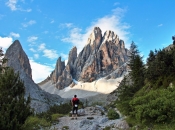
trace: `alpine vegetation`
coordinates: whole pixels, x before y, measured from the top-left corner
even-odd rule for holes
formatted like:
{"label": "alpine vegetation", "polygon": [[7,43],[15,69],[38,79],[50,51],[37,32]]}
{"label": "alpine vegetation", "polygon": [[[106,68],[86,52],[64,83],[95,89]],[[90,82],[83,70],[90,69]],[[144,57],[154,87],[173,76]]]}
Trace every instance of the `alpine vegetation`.
{"label": "alpine vegetation", "polygon": [[[12,130],[12,129],[16,130],[20,130],[25,121],[28,117],[28,116],[32,114],[32,111],[30,107],[30,96],[26,98],[25,97],[25,89],[23,81],[20,78],[18,73],[14,73],[14,70],[11,68],[2,66],[2,63],[0,66],[0,129],[7,130]],[[7,60],[3,57],[3,55],[2,50],[0,50],[1,60],[0,62],[3,63]]]}

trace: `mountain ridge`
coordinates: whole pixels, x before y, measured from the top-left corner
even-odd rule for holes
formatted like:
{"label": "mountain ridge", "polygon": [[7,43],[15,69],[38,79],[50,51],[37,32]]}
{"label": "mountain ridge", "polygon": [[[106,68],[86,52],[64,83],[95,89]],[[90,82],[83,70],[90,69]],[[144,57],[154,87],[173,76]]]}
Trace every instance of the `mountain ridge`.
{"label": "mountain ridge", "polygon": [[[109,30],[104,33],[104,36],[102,36],[100,27],[94,27],[94,29],[90,35],[87,41],[87,43],[77,57],[77,49],[78,48],[74,47],[70,50],[67,65],[64,64],[64,61],[61,61],[61,57],[59,57],[56,63],[56,65],[54,70],[47,79],[47,80],[51,80],[53,84],[55,84],[56,88],[60,89],[60,90],[65,88],[65,86],[70,86],[68,85],[74,86],[75,84],[73,80],[74,79],[78,81],[87,82],[92,82],[108,75],[124,64],[128,61],[129,49],[128,51],[125,47],[124,41],[119,39],[118,35],[117,35],[112,31]],[[120,77],[122,76],[122,72],[119,73],[113,74],[113,76],[109,78],[115,78]],[[124,73],[128,70],[127,66],[123,67],[123,73]]]}
{"label": "mountain ridge", "polygon": [[[124,41],[119,39],[119,36],[114,33],[114,32],[109,30],[104,33],[104,36],[102,36],[100,27],[95,27],[88,39],[87,43],[77,56],[77,49],[78,48],[74,47],[70,50],[67,64],[66,66],[64,61],[61,61],[61,57],[58,58],[55,68],[50,75],[50,76],[38,84],[42,89],[48,92],[57,94],[67,98],[64,93],[61,93],[62,91],[67,90],[67,87],[70,87],[69,91],[66,91],[68,97],[72,97],[73,92],[79,94],[80,97],[85,97],[77,91],[79,90],[88,90],[94,92],[98,94],[102,93],[106,94],[111,92],[115,90],[121,81],[124,75],[128,73],[129,68],[126,63],[128,62],[129,51],[125,47]],[[109,85],[109,81],[114,82]],[[91,94],[87,94],[88,96],[92,96]],[[76,88],[77,92],[76,92],[75,90]]]}

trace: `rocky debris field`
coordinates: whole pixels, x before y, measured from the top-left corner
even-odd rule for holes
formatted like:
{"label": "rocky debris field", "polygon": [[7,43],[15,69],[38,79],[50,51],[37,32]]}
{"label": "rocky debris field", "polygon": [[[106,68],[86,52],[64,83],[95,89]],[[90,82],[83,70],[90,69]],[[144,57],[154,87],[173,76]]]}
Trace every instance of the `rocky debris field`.
{"label": "rocky debris field", "polygon": [[127,130],[129,127],[125,120],[123,120],[123,118],[113,120],[109,120],[105,113],[103,115],[104,109],[105,108],[98,106],[94,107],[87,107],[83,109],[79,109],[79,115],[77,119],[71,119],[73,118],[69,116],[65,116],[58,119],[58,123],[53,125],[50,129],[51,130],[102,130],[107,127],[111,127],[111,130]]}

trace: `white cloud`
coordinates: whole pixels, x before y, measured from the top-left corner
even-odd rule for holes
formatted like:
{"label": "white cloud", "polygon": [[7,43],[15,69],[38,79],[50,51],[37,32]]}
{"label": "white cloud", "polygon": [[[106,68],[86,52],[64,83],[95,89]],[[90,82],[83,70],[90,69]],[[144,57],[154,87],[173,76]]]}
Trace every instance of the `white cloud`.
{"label": "white cloud", "polygon": [[65,65],[67,65],[68,59],[68,55],[63,53],[60,53],[61,58],[65,61]]}
{"label": "white cloud", "polygon": [[[13,11],[19,10],[22,11],[26,12],[30,12],[33,10],[31,9],[23,9],[19,7],[21,6],[17,5],[18,0],[8,0],[8,2],[6,2],[6,5]],[[21,0],[22,3],[25,3],[23,2],[25,1]]]}
{"label": "white cloud", "polygon": [[68,55],[63,53],[60,54],[63,59],[68,59]]}
{"label": "white cloud", "polygon": [[122,22],[122,18],[127,10],[128,9],[117,8],[113,10],[111,15],[107,15],[92,22],[90,26],[86,28],[85,33],[82,33],[82,29],[80,28],[73,28],[70,30],[70,34],[69,37],[66,37],[62,39],[62,41],[71,43],[75,46],[77,47],[78,53],[79,53],[87,42],[88,38],[92,31],[93,31],[94,27],[100,27],[100,28],[102,31],[102,35],[103,35],[105,31],[110,30],[114,31],[119,37],[121,39],[125,41],[125,43],[129,43],[128,40],[129,31],[127,30],[131,27],[126,23]]}
{"label": "white cloud", "polygon": [[63,28],[69,28],[73,26],[73,23],[66,23],[58,25]]}
{"label": "white cloud", "polygon": [[34,42],[39,38],[35,36],[31,36],[29,37],[28,37],[27,41],[30,42]]}
{"label": "white cloud", "polygon": [[29,22],[23,23],[22,24],[23,27],[27,27],[31,25],[36,24],[36,21],[34,20],[30,20]]}
{"label": "white cloud", "polygon": [[33,52],[35,52],[37,51],[33,48],[28,49]]}
{"label": "white cloud", "polygon": [[0,37],[0,46],[3,50],[4,51],[12,44],[13,40],[11,37]]}
{"label": "white cloud", "polygon": [[163,25],[163,24],[159,24],[158,27],[164,26]]}
{"label": "white cloud", "polygon": [[21,36],[17,33],[12,32],[11,31],[10,36],[17,38],[19,38]]}
{"label": "white cloud", "polygon": [[37,59],[39,58],[39,54],[34,54],[34,58]]}
{"label": "white cloud", "polygon": [[35,24],[37,22],[35,20],[31,20],[27,23],[30,25]]}
{"label": "white cloud", "polygon": [[58,55],[56,50],[54,50],[44,49],[43,52],[45,57],[50,58],[48,59],[53,59],[58,58]]}
{"label": "white cloud", "polygon": [[48,49],[46,48],[46,44],[44,43],[40,44],[38,47],[38,51],[42,51],[44,53],[43,57],[44,56],[50,59],[54,59],[58,58],[58,56],[57,51],[52,49]]}
{"label": "white cloud", "polygon": [[73,44],[73,45],[77,47],[78,52],[80,52],[86,43],[88,37],[88,33],[87,35],[88,31],[86,34],[83,34],[81,33],[82,29],[78,28],[72,28],[74,29],[70,30],[70,36],[66,38],[63,38],[62,41],[65,42],[69,42]]}
{"label": "white cloud", "polygon": [[34,61],[35,60],[30,60],[30,64],[32,69],[32,77],[35,83],[38,83],[42,81],[48,77],[54,69],[52,66],[46,65],[41,64]]}
{"label": "white cloud", "polygon": [[53,19],[50,23],[51,23],[51,24],[55,22]]}
{"label": "white cloud", "polygon": [[13,11],[17,10],[16,3],[17,5],[17,0],[8,0],[10,1],[6,2],[6,4],[9,8],[10,7],[11,10]]}
{"label": "white cloud", "polygon": [[68,59],[65,60],[65,65],[67,65],[68,61]]}
{"label": "white cloud", "polygon": [[112,10],[113,14],[110,16],[116,16],[116,18],[120,21],[126,12],[127,10],[127,8],[123,8],[125,9],[118,7]]}
{"label": "white cloud", "polygon": [[39,45],[38,48],[39,52],[41,50],[44,50],[46,45],[44,44],[46,43],[43,43]]}
{"label": "white cloud", "polygon": [[20,11],[29,12],[33,11],[31,10],[33,9],[20,9]]}
{"label": "white cloud", "polygon": [[119,5],[120,3],[119,2],[115,2],[114,5],[115,6]]}
{"label": "white cloud", "polygon": [[47,34],[48,34],[48,31],[45,31],[42,33]]}

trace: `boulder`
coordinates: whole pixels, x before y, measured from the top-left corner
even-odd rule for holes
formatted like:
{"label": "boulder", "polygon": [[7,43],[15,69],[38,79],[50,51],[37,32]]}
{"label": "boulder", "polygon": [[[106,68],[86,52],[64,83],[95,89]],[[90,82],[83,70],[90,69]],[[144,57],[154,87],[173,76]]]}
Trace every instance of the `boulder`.
{"label": "boulder", "polygon": [[129,130],[129,126],[127,122],[124,120],[120,120],[118,123],[114,124],[114,127],[122,130]]}
{"label": "boulder", "polygon": [[85,116],[85,110],[83,109],[78,109],[78,116]]}
{"label": "boulder", "polygon": [[102,106],[96,105],[95,107],[101,111],[104,112],[105,110]]}
{"label": "boulder", "polygon": [[99,118],[98,121],[99,124],[102,124],[108,121],[109,119],[106,117],[101,117],[103,118]]}
{"label": "boulder", "polygon": [[[78,116],[85,116],[85,110],[83,109],[78,109],[77,114],[78,112]],[[69,113],[72,114],[72,111]]]}

